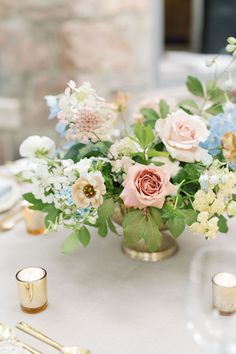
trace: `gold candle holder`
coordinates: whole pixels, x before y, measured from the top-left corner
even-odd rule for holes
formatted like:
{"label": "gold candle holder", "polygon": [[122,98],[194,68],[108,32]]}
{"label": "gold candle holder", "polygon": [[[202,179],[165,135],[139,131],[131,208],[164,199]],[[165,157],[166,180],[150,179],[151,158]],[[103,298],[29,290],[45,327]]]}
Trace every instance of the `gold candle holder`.
{"label": "gold candle holder", "polygon": [[225,273],[221,272],[223,273],[217,273],[212,279],[212,297],[213,307],[218,310],[221,315],[231,315],[235,313],[236,311],[236,276],[233,274],[229,273]]}
{"label": "gold candle holder", "polygon": [[38,267],[29,267],[21,270],[17,272],[16,276],[19,295],[21,308],[24,312],[32,314],[40,312],[47,308],[47,273],[45,269]]}
{"label": "gold candle holder", "polygon": [[27,204],[23,208],[23,217],[25,222],[26,228],[28,233],[32,235],[39,235],[44,233],[46,229],[44,221],[45,215],[46,214],[41,211],[30,209],[30,208]]}

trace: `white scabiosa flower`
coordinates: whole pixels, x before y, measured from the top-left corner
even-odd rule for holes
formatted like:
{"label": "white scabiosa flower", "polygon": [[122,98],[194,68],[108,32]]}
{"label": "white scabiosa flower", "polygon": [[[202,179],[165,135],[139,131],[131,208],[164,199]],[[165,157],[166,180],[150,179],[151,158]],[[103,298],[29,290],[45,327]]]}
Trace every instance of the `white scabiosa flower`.
{"label": "white scabiosa flower", "polygon": [[45,136],[39,137],[41,136],[30,136],[22,142],[19,149],[20,155],[23,157],[34,158],[49,157],[53,157],[55,153],[56,145],[55,147],[55,142],[51,139]]}

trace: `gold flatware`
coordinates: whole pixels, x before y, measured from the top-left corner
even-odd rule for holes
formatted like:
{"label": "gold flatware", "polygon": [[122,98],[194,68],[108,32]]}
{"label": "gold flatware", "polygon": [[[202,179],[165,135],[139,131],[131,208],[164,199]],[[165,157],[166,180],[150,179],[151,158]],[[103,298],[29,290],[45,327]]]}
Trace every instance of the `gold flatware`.
{"label": "gold flatware", "polygon": [[20,341],[20,340],[15,337],[15,334],[12,328],[2,323],[0,323],[0,342],[4,342],[6,341],[10,343],[11,344],[16,345],[22,348],[27,350],[29,353],[34,354],[43,354],[43,353],[39,351],[25,343]]}
{"label": "gold flatware", "polygon": [[93,354],[89,350],[78,347],[65,347],[44,334],[35,329],[27,324],[23,322],[19,322],[16,326],[18,329],[30,335],[47,344],[56,349],[62,353],[67,354]]}
{"label": "gold flatware", "polygon": [[21,217],[15,220],[11,220],[0,223],[0,231],[9,231],[14,228],[17,223],[23,220],[23,218]]}
{"label": "gold flatware", "polygon": [[22,206],[21,206],[17,208],[12,211],[7,213],[1,218],[0,219],[0,226],[3,222],[7,221],[19,213],[22,212]]}
{"label": "gold flatware", "polygon": [[15,344],[16,344],[29,352],[29,353],[34,354],[43,354],[43,353],[39,351],[25,343],[20,341],[21,340],[16,339],[18,340],[15,340]]}

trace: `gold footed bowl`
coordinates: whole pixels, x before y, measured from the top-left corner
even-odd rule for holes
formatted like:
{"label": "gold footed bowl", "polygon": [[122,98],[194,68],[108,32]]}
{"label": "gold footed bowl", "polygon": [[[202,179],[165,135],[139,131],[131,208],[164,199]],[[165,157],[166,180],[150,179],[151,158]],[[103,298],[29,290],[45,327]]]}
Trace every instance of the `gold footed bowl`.
{"label": "gold footed bowl", "polygon": [[[178,250],[178,245],[176,241],[171,237],[167,229],[164,228],[161,230],[162,234],[162,240],[159,249],[154,252],[151,252],[147,250],[144,240],[139,241],[133,246],[127,246],[123,240],[122,247],[123,252],[127,255],[132,259],[148,262],[156,262],[161,261],[170,257],[174,255]],[[115,213],[113,217],[113,221],[117,224],[121,226],[123,221],[123,214],[120,208],[116,208]]]}

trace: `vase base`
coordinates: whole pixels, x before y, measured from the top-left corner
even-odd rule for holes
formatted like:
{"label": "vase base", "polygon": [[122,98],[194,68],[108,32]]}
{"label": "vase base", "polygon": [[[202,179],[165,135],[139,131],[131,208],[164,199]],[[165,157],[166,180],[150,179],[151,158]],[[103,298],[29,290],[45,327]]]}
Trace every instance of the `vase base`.
{"label": "vase base", "polygon": [[160,249],[154,252],[149,252],[128,247],[123,244],[122,243],[122,248],[123,252],[131,258],[137,260],[139,260],[147,262],[158,262],[170,257],[174,255],[178,250],[178,246],[175,240],[170,236],[166,233],[164,234],[163,232],[164,235],[162,243]]}

